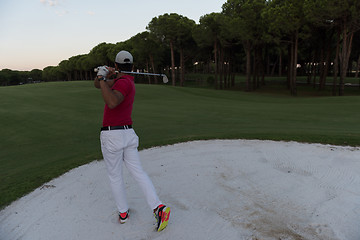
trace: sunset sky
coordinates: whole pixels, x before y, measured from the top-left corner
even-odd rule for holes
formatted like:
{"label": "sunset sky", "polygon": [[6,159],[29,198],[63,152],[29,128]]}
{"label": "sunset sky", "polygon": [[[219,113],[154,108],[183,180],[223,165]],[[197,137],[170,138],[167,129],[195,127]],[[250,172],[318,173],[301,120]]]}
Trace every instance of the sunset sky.
{"label": "sunset sky", "polygon": [[155,0],[151,1],[145,0],[103,0],[99,1],[91,0],[0,0],[0,70],[5,68],[26,71],[34,69],[42,69],[48,66],[57,66],[61,61],[80,54],[87,54],[94,47],[102,42],[111,43],[122,42],[141,32],[145,31],[148,24],[152,18],[167,13],[176,13],[187,17],[198,23],[201,16],[213,12],[221,12],[221,8],[225,0],[202,0],[198,1],[190,0],[175,1],[171,0]]}

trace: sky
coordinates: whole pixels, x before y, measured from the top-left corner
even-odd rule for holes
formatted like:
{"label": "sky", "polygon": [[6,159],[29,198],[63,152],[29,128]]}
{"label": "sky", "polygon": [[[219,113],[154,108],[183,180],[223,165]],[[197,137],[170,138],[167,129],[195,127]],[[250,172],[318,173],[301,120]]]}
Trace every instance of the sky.
{"label": "sky", "polygon": [[7,69],[25,71],[29,71],[33,69],[42,69],[48,66],[57,66],[61,61],[80,54],[88,54],[93,47],[103,42],[115,43],[124,41],[144,31],[152,18],[168,13],[176,13],[189,18],[198,23],[201,16],[214,12],[221,12],[221,7],[226,0],[157,0],[150,1],[146,0],[103,0],[99,1],[91,0],[0,0],[0,69]]}

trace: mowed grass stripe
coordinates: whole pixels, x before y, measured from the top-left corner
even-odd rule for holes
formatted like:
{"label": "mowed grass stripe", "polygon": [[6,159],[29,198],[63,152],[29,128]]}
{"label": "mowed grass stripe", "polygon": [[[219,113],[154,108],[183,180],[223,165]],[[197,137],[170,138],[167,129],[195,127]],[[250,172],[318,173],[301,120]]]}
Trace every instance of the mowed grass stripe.
{"label": "mowed grass stripe", "polygon": [[[356,109],[359,105],[359,97],[294,98],[290,97],[265,96],[240,92],[208,90],[204,89],[182,88],[166,88],[165,92],[158,92],[158,86],[143,86],[147,88],[142,97],[138,101],[135,110],[135,120],[137,120],[137,128],[141,133],[143,145],[147,147],[152,144],[156,145],[176,142],[180,138],[184,140],[215,138],[248,138],[282,140],[295,140],[305,142],[316,142],[337,144],[341,145],[348,144],[355,145],[359,143],[359,128],[356,124],[359,113]],[[153,136],[153,129],[158,129],[158,133]]]}
{"label": "mowed grass stripe", "polygon": [[[359,145],[360,141],[359,111],[360,97],[297,98],[281,96],[266,96],[257,94],[232,91],[218,91],[206,89],[148,85],[138,85],[133,117],[135,130],[140,135],[140,149],[190,140],[219,138],[226,139],[244,138],[251,139],[294,140],[304,142],[316,142],[343,145]],[[60,82],[0,88],[0,116],[1,122],[0,137],[0,203],[2,207],[46,182],[70,169],[96,159],[102,159],[99,141],[99,129],[102,121],[103,101],[99,90],[95,89],[90,81],[80,82]]]}

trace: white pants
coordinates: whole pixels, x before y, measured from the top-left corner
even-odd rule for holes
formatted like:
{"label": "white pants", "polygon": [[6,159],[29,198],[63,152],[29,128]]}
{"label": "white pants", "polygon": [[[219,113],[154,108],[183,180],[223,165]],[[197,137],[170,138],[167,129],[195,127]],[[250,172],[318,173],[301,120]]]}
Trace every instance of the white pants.
{"label": "white pants", "polygon": [[118,211],[122,213],[127,211],[129,209],[126,196],[125,186],[122,174],[123,167],[123,163],[140,186],[145,196],[147,202],[151,209],[155,209],[161,204],[151,180],[143,169],[139,158],[138,149],[139,139],[134,130],[132,129],[126,129],[122,130],[115,130],[101,131],[100,136],[102,153],[105,161],[112,191],[117,205]]}

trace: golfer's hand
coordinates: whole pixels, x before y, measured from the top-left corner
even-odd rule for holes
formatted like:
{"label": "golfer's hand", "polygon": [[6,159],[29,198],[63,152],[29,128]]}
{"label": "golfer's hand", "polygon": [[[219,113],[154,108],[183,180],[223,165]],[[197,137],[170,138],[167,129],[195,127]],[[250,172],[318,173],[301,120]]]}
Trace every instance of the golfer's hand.
{"label": "golfer's hand", "polygon": [[106,66],[102,66],[98,67],[98,69],[97,76],[102,76],[106,78],[109,73],[108,67]]}
{"label": "golfer's hand", "polygon": [[108,77],[110,78],[115,75],[116,75],[115,68],[109,67],[106,69],[110,72],[108,72]]}

